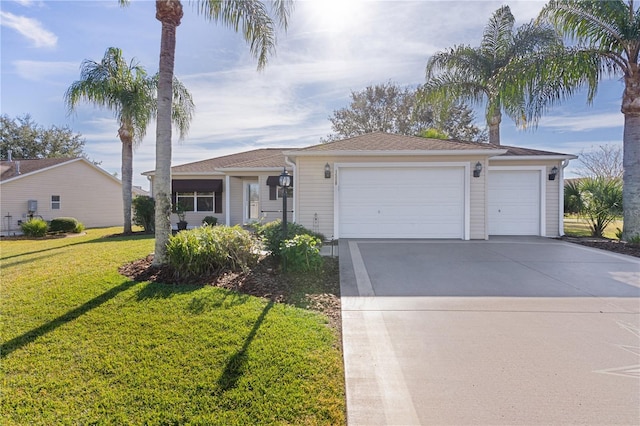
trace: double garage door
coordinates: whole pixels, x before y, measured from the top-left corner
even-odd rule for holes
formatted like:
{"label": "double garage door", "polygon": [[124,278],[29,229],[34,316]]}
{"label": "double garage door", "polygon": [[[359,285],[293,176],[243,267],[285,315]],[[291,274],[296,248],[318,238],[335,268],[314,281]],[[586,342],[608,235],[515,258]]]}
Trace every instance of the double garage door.
{"label": "double garage door", "polygon": [[461,166],[444,166],[439,167],[366,167],[340,168],[338,192],[339,214],[339,234],[341,238],[464,238],[465,210],[465,168]]}
{"label": "double garage door", "polygon": [[[337,218],[340,238],[402,238],[465,239],[465,198],[465,185],[466,169],[462,166],[435,166],[421,167],[377,166],[373,167],[340,167],[339,174]],[[541,235],[541,170],[490,170],[487,174],[488,183],[487,204],[487,222],[489,235]]]}

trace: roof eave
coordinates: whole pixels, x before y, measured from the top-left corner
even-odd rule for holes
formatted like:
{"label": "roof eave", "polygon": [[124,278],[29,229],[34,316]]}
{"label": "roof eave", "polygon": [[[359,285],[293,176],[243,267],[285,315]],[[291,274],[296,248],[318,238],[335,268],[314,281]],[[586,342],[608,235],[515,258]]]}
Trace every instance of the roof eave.
{"label": "roof eave", "polygon": [[378,150],[342,150],[320,151],[284,151],[285,156],[297,157],[308,156],[316,157],[335,156],[369,156],[373,157],[390,156],[411,156],[415,155],[430,156],[486,156],[491,157],[501,155],[506,153],[507,149],[470,149],[468,150]]}
{"label": "roof eave", "polygon": [[[223,175],[224,173],[217,172],[218,169],[214,169],[211,171],[207,171],[201,172],[203,171],[195,172],[178,172],[172,171],[171,174],[173,176],[198,175],[197,176],[203,175],[201,176],[216,175]],[[141,173],[141,175],[146,176],[155,176],[155,171],[149,171]]]}
{"label": "roof eave", "polygon": [[260,167],[238,168],[216,168],[215,170],[224,174],[232,172],[271,172],[273,171],[278,172],[282,170],[283,166],[275,166],[271,167]]}
{"label": "roof eave", "polygon": [[574,155],[568,154],[549,154],[547,155],[543,154],[538,155],[503,155],[496,157],[490,157],[491,161],[502,161],[525,160],[542,160],[540,159],[549,160],[568,160],[577,159],[578,157]]}

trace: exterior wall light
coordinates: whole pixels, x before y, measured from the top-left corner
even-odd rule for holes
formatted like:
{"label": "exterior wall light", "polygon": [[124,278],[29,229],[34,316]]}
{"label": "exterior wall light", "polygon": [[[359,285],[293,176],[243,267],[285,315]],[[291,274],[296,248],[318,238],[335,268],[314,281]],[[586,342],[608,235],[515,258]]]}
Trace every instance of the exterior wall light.
{"label": "exterior wall light", "polygon": [[479,162],[478,161],[475,165],[473,172],[473,176],[476,178],[480,177],[480,176],[482,169],[482,164]]}
{"label": "exterior wall light", "polygon": [[331,168],[329,163],[326,163],[324,169],[324,177],[327,179],[331,178]]}
{"label": "exterior wall light", "polygon": [[558,170],[557,166],[554,166],[551,170],[551,171],[548,176],[548,180],[552,181],[555,180],[556,176],[557,176]]}

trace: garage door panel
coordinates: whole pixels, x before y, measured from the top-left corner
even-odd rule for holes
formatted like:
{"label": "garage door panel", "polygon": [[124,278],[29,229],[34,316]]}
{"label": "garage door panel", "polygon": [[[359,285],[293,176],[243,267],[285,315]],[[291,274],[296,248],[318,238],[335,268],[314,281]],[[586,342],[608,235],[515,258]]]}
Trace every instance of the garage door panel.
{"label": "garage door panel", "polygon": [[416,167],[399,168],[395,167],[381,168],[342,168],[339,173],[339,232],[342,238],[464,238],[464,167]]}
{"label": "garage door panel", "polygon": [[488,176],[488,235],[540,235],[541,231],[540,202],[541,204],[540,171],[536,170],[490,170]]}

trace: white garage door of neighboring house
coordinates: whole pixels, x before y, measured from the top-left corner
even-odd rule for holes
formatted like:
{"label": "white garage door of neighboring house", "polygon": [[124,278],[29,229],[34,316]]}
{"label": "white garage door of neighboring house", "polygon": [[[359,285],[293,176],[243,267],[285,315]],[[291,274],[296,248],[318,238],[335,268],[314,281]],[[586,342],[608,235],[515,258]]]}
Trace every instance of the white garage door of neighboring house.
{"label": "white garage door of neighboring house", "polygon": [[488,235],[541,235],[541,197],[540,170],[490,170],[488,174]]}
{"label": "white garage door of neighboring house", "polygon": [[340,238],[456,238],[464,239],[465,209],[465,168],[461,166],[441,167],[340,167],[338,178],[338,231]]}

